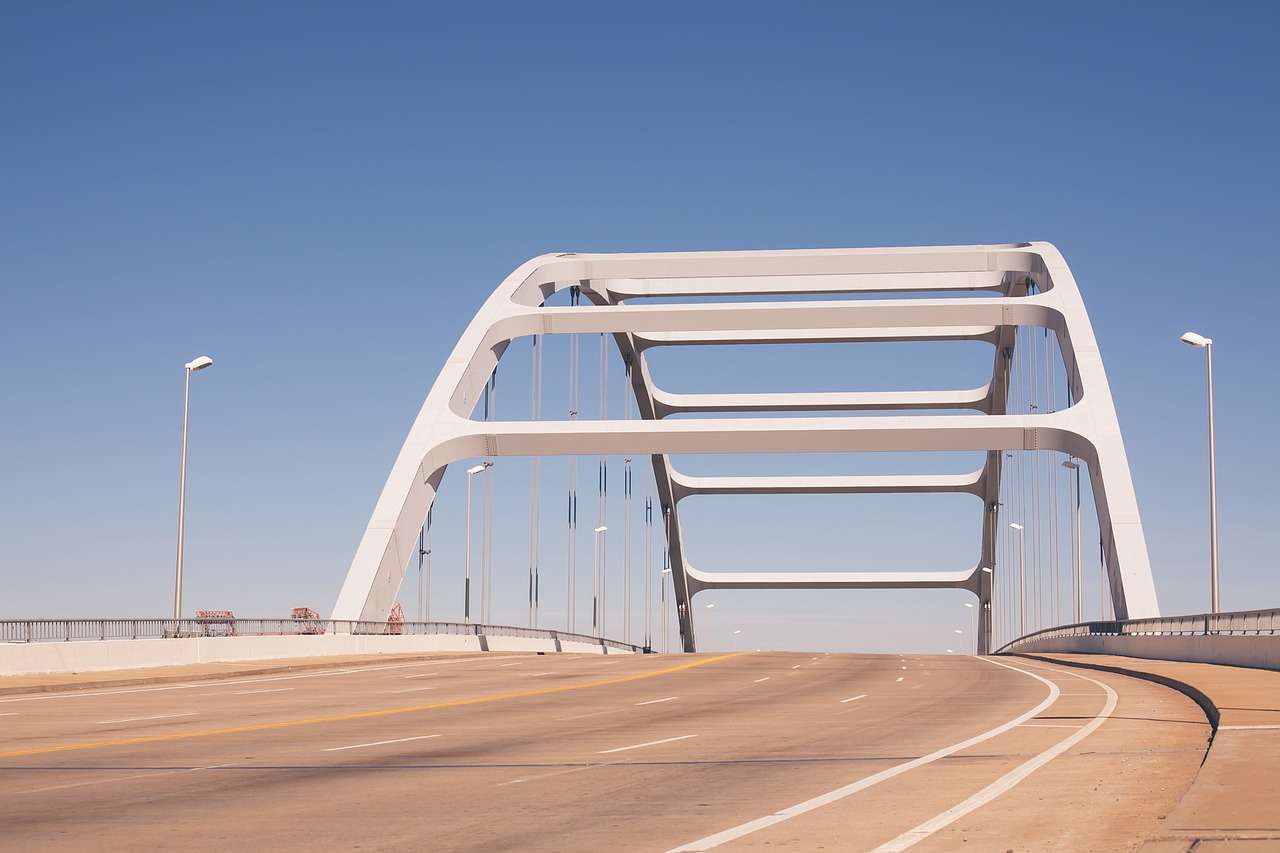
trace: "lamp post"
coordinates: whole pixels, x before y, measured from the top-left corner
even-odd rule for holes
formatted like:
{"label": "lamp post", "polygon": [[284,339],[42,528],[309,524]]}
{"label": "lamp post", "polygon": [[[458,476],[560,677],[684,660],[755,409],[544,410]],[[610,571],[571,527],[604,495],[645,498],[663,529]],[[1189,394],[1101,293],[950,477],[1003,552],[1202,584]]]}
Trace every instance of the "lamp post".
{"label": "lamp post", "polygon": [[668,614],[666,606],[666,576],[672,573],[671,568],[664,568],[661,573],[660,592],[660,607],[662,614],[662,644],[663,654],[669,653],[669,641]]}
{"label": "lamp post", "polygon": [[[985,636],[989,654],[994,627],[991,620],[995,612],[991,602],[995,601],[996,592],[993,569],[988,566],[981,566],[981,572],[989,576],[985,580],[989,586],[989,594],[986,601],[978,600],[984,605],[977,615],[977,630],[975,634],[975,654],[977,654],[977,645],[980,636]],[[974,604],[970,602],[964,602],[966,608],[973,608]],[[985,619],[985,628],[983,627]]]}
{"label": "lamp post", "polygon": [[1211,577],[1211,613],[1220,612],[1219,581],[1218,532],[1216,494],[1216,468],[1213,382],[1212,339],[1190,331],[1180,336],[1183,342],[1195,347],[1204,349],[1206,353],[1207,384],[1208,434],[1210,542]]}
{"label": "lamp post", "polygon": [[487,461],[476,465],[466,470],[467,478],[465,535],[466,541],[464,567],[464,624],[470,624],[470,597],[472,527],[472,480],[475,475],[482,472],[493,464]]}
{"label": "lamp post", "polygon": [[211,367],[214,363],[212,357],[200,356],[184,365],[184,390],[180,466],[180,477],[178,511],[174,601],[174,620],[180,619],[182,611],[182,593],[184,550],[185,507],[185,483],[188,449],[189,402],[191,377],[193,373]]}
{"label": "lamp post", "polygon": [[1082,549],[1080,515],[1081,488],[1080,477],[1080,464],[1072,459],[1062,462],[1062,467],[1074,472],[1075,476],[1069,480],[1074,496],[1072,514],[1072,566],[1073,576],[1074,622],[1078,624],[1083,621],[1082,600],[1082,575],[1081,571]]}
{"label": "lamp post", "polygon": [[1009,526],[1018,533],[1019,541],[1019,587],[1018,606],[1019,636],[1025,636],[1026,632],[1025,621],[1025,600],[1026,596],[1025,585],[1025,537],[1023,525],[1012,521]]}
{"label": "lamp post", "polygon": [[595,540],[593,567],[593,595],[592,626],[596,636],[600,637],[604,635],[604,616],[602,608],[603,588],[603,579],[601,571],[603,562],[602,545],[602,535],[609,529],[605,524],[594,528]]}

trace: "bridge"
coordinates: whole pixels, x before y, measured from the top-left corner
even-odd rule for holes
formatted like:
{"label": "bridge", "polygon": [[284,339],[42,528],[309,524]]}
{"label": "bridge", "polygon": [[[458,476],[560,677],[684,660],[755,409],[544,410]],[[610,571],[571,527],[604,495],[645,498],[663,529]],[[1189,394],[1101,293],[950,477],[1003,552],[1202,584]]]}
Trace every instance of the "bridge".
{"label": "bridge", "polygon": [[[1116,409],[1081,292],[1060,252],[1048,243],[916,248],[541,256],[517,268],[486,300],[438,374],[391,469],[328,618],[18,620],[0,624],[0,849],[208,848],[436,850],[1142,850],[1146,852],[1280,849],[1280,637],[1280,610],[1162,616]],[[679,507],[691,496],[969,494],[982,506],[970,549],[948,566],[697,568],[689,560]],[[972,654],[717,651],[698,641],[694,600],[703,590],[960,589],[972,596]],[[658,386],[648,356],[657,348],[964,340],[989,345],[990,379],[977,389],[681,394]],[[927,462],[958,450],[981,458],[973,470],[869,475],[695,475],[672,464],[680,454],[918,454]],[[528,488],[527,566],[499,565],[493,545],[518,525],[495,509],[499,484]],[[498,419],[498,367],[517,353],[529,373],[527,417],[503,395],[508,420]],[[585,418],[581,341],[599,341],[598,418]],[[578,462],[596,459],[596,523],[578,528]],[[564,493],[543,490],[549,457],[564,465]],[[513,585],[522,590],[521,619],[498,619]],[[545,370],[550,340],[566,344],[564,372]],[[609,510],[609,472],[621,466],[621,505]],[[621,532],[623,566],[608,567],[608,538]],[[623,377],[620,418],[607,403],[616,377]],[[563,418],[545,417],[548,397],[564,398]],[[527,462],[527,482],[509,473],[515,459]],[[591,544],[589,583],[577,551]],[[565,548],[547,561],[552,534]],[[644,456],[652,477],[632,475]]]}

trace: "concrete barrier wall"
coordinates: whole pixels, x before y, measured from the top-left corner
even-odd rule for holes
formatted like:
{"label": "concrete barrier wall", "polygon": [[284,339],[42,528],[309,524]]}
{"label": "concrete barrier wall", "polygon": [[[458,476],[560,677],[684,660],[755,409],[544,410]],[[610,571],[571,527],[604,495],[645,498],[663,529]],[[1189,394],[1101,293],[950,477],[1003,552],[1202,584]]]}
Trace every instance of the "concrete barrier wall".
{"label": "concrete barrier wall", "polygon": [[[325,635],[220,637],[20,643],[0,644],[0,676],[11,675],[104,671],[215,662],[229,662],[370,654],[410,654],[418,652],[482,652],[481,638],[473,635]],[[497,636],[484,638],[489,651],[520,652],[557,652],[551,639]],[[559,651],[602,655],[607,650],[602,644],[563,641]],[[607,648],[608,653],[631,653]]]}
{"label": "concrete barrier wall", "polygon": [[1140,658],[1220,664],[1280,670],[1280,635],[1198,635],[1194,636],[1095,636],[1065,637],[1032,641],[1019,645],[1015,651],[1108,654]]}

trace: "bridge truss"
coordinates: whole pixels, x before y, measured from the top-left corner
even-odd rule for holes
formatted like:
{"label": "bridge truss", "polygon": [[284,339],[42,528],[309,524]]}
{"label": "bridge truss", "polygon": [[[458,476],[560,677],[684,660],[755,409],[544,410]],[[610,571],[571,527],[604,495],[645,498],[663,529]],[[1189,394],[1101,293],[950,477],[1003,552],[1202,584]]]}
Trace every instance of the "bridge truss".
{"label": "bridge truss", "polygon": [[[1076,283],[1060,252],[1048,242],[981,246],[635,254],[556,254],[533,258],[509,275],[482,306],[440,371],[398,455],[344,581],[332,619],[383,621],[393,604],[447,465],[472,457],[649,454],[668,542],[675,602],[684,650],[697,648],[690,600],[706,589],[960,588],[973,592],[979,603],[977,651],[987,653],[991,644],[993,578],[1008,567],[995,565],[1001,520],[1002,451],[1059,450],[1088,468],[1114,618],[1145,618],[1159,615],[1145,541],[1116,412],[1095,337]],[[974,494],[985,506],[976,560],[966,568],[941,571],[703,571],[689,564],[682,549],[679,502],[692,495],[949,493]],[[733,394],[675,394],[656,387],[645,359],[649,349],[666,346],[958,340],[987,342],[993,346],[991,380],[981,388],[937,391]],[[611,334],[625,363],[640,420],[476,420],[471,417],[509,343],[521,336]],[[670,455],[684,453],[878,452],[984,451],[984,467],[965,475],[692,477],[673,469]],[[1047,329],[1058,339],[1070,400],[1062,410],[1009,414],[1010,378],[1020,327]],[[567,287],[586,299],[586,305],[550,308],[543,303]],[[938,411],[972,409],[982,417],[952,417]],[[731,300],[672,303],[673,296]],[[960,291],[987,291],[990,297],[954,298]],[[668,418],[695,411],[722,417]],[[837,413],[797,418],[801,412]]]}

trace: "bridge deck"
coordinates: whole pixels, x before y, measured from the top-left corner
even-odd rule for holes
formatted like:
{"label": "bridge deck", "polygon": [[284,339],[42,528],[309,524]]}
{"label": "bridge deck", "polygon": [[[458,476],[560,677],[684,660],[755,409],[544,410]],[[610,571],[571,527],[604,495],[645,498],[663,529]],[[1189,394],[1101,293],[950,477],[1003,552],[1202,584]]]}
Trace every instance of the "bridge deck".
{"label": "bridge deck", "polygon": [[998,849],[1137,850],[1183,800],[1202,761],[1209,728],[1199,707],[1175,690],[1127,677],[1035,661],[888,655],[747,654],[732,656],[539,656],[494,653],[214,679],[0,696],[0,849],[255,849],[500,850],[873,849],[911,832],[919,850]]}

